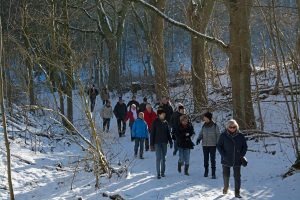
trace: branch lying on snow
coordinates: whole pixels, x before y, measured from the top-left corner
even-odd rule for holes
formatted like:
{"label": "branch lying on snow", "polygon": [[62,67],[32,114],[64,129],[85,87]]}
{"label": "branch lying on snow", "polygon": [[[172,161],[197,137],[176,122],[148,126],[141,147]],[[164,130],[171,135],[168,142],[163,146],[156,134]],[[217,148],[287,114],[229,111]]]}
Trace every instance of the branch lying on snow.
{"label": "branch lying on snow", "polygon": [[291,138],[295,137],[291,134],[287,133],[278,134],[276,133],[263,131],[254,129],[249,129],[251,130],[242,130],[242,131],[246,136],[247,137],[255,138],[258,137],[270,137],[285,138],[285,139],[287,138]]}
{"label": "branch lying on snow", "polygon": [[158,15],[170,23],[187,31],[211,43],[215,44],[219,47],[226,53],[228,53],[229,49],[229,45],[224,42],[221,40],[211,36],[201,33],[197,31],[185,24],[177,21],[169,17],[162,12],[154,6],[148,3],[143,0],[128,0],[130,1],[142,4],[144,6],[152,11],[153,11]]}
{"label": "branch lying on snow", "polygon": [[11,156],[17,158],[21,161],[27,164],[34,165],[36,164],[30,161],[26,160],[23,158],[17,155],[13,154],[11,154]]}

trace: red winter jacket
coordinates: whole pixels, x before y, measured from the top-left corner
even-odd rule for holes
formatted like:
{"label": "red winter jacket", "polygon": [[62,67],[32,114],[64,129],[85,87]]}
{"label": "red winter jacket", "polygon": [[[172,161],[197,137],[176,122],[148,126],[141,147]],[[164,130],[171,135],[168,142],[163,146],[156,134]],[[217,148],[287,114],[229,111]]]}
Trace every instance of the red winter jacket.
{"label": "red winter jacket", "polygon": [[[131,110],[127,112],[126,116],[124,121],[126,122],[129,118],[129,122],[132,123],[135,121],[134,116],[132,111]],[[137,118],[138,116],[138,114],[136,110],[135,112],[137,113]]]}
{"label": "red winter jacket", "polygon": [[144,113],[144,119],[146,122],[148,126],[149,132],[151,131],[152,124],[154,120],[155,120],[157,116],[155,112],[153,111],[149,112],[146,110],[142,113]]}

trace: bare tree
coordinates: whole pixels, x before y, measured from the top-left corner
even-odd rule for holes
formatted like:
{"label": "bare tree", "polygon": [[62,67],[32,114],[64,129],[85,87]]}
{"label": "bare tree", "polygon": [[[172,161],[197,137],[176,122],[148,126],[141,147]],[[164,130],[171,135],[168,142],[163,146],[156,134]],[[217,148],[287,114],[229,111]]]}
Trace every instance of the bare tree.
{"label": "bare tree", "polygon": [[9,143],[8,136],[6,121],[6,118],[4,101],[3,78],[3,66],[2,62],[3,48],[2,29],[1,16],[0,17],[0,101],[1,107],[2,123],[4,135],[5,144],[6,148],[7,168],[8,182],[10,195],[10,199],[13,200],[14,200],[14,193],[12,181],[11,164],[10,141]]}
{"label": "bare tree", "polygon": [[[205,39],[195,36],[191,33],[192,41],[191,47],[192,57],[192,78],[193,90],[194,108],[194,112],[199,112],[203,107],[207,107],[208,100],[207,96],[206,85],[206,76],[205,72],[206,68],[205,43],[206,43]],[[202,33],[205,33],[215,2],[214,0],[206,0],[202,1],[198,0],[189,0],[188,7],[187,18],[188,16],[189,25],[195,30]]]}

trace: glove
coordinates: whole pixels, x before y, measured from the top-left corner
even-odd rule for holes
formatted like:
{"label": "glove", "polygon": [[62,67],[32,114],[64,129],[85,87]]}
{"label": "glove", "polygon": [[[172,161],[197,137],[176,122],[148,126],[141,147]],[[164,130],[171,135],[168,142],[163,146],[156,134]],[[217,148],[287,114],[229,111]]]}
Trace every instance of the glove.
{"label": "glove", "polygon": [[200,144],[201,139],[197,139],[196,141],[196,145]]}
{"label": "glove", "polygon": [[170,145],[170,149],[174,148],[173,147],[173,143],[171,141]]}
{"label": "glove", "polygon": [[150,146],[150,151],[155,151],[155,147],[154,146]]}

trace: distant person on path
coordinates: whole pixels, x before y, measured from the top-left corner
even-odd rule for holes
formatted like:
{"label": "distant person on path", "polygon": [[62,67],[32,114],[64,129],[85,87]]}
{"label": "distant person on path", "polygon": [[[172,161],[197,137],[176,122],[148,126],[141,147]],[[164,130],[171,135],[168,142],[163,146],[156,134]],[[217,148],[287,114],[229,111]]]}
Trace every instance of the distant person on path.
{"label": "distant person on path", "polygon": [[138,147],[139,149],[139,155],[140,159],[144,159],[143,155],[145,139],[148,139],[148,135],[149,135],[148,131],[148,127],[144,119],[144,114],[145,113],[141,112],[138,114],[138,118],[134,121],[132,128],[132,137],[133,137],[135,141],[134,152],[134,156],[137,157],[138,151]]}
{"label": "distant person on path", "polygon": [[[155,120],[157,116],[155,112],[153,110],[151,104],[148,103],[146,106],[146,110],[142,113],[144,113],[144,119],[146,122],[148,126],[149,133],[151,133],[152,124],[154,120]],[[148,151],[149,149],[149,141],[148,137],[145,141],[145,150]]]}
{"label": "distant person on path", "polygon": [[156,153],[156,162],[157,178],[160,179],[161,177],[165,177],[165,165],[167,150],[167,145],[169,142],[170,146],[171,149],[173,145],[170,133],[170,131],[168,123],[165,119],[166,114],[164,110],[160,108],[157,112],[158,118],[156,118],[152,124],[151,132],[150,137],[150,145],[151,151],[155,151]]}
{"label": "distant person on path", "polygon": [[127,113],[124,121],[127,122],[128,119],[129,121],[129,125],[131,133],[131,141],[133,141],[132,132],[132,127],[135,120],[137,119],[138,115],[137,108],[135,104],[132,104],[129,111]]}
{"label": "distant person on path", "polygon": [[220,135],[220,131],[218,125],[212,120],[213,114],[209,112],[207,112],[203,115],[203,119],[204,123],[201,130],[196,142],[197,146],[202,141],[204,160],[204,169],[205,167],[204,177],[208,177],[209,169],[209,157],[210,157],[212,173],[212,179],[216,179],[216,173],[215,175],[216,169],[216,146]]}
{"label": "distant person on path", "polygon": [[124,121],[127,113],[127,108],[125,103],[123,102],[122,97],[119,97],[119,100],[115,106],[113,111],[115,116],[117,120],[118,129],[119,137],[125,136],[126,128],[126,122]]}
{"label": "distant person on path", "polygon": [[139,110],[139,106],[140,106],[139,102],[136,100],[136,96],[134,94],[132,97],[132,100],[129,101],[127,105],[127,109],[128,107],[130,111],[131,107],[132,106],[130,105],[135,104],[137,110]]}
{"label": "distant person on path", "polygon": [[99,93],[97,89],[96,90],[94,83],[91,88],[88,90],[88,94],[90,98],[91,107],[89,108],[91,108],[91,112],[95,111],[94,110],[96,99],[96,97]]}
{"label": "distant person on path", "polygon": [[160,108],[164,110],[166,114],[166,118],[165,118],[166,120],[169,124],[170,126],[171,117],[173,113],[173,109],[170,102],[167,97],[163,97],[160,105],[158,109]]}
{"label": "distant person on path", "polygon": [[180,123],[180,115],[181,117],[184,113],[185,115],[185,110],[183,104],[179,103],[177,109],[177,111],[173,112],[172,117],[171,115],[170,123],[172,130],[172,138],[174,142],[174,148],[173,155],[175,156],[177,153],[178,149],[176,139],[176,135],[175,131],[178,127]]}
{"label": "distant person on path", "polygon": [[217,148],[221,156],[221,161],[223,168],[223,175],[224,185],[223,194],[227,194],[229,186],[230,169],[232,166],[234,174],[235,190],[235,197],[241,198],[240,194],[241,180],[241,167],[242,161],[247,151],[247,145],[246,140],[242,133],[239,131],[239,127],[238,123],[234,120],[229,120],[226,124],[226,131],[221,134],[217,144]]}
{"label": "distant person on path", "polygon": [[103,87],[100,94],[101,98],[103,102],[103,105],[105,105],[107,101],[108,101],[110,97],[109,92],[107,85]]}
{"label": "distant person on path", "polygon": [[102,117],[103,121],[103,133],[104,131],[108,132],[110,127],[110,120],[113,116],[113,110],[111,104],[109,100],[107,100],[105,106],[103,106],[101,110],[100,115]]}
{"label": "distant person on path", "polygon": [[144,96],[143,101],[140,105],[139,108],[139,112],[144,112],[146,109],[146,105],[148,104],[148,100],[146,96],[145,98]]}
{"label": "distant person on path", "polygon": [[184,166],[184,173],[185,175],[189,175],[189,166],[190,154],[190,150],[194,148],[194,144],[191,139],[194,134],[195,134],[194,129],[192,124],[189,120],[188,116],[184,114],[180,116],[180,122],[178,126],[176,126],[175,131],[179,153],[178,168],[178,172],[181,173],[181,168],[183,164]]}

